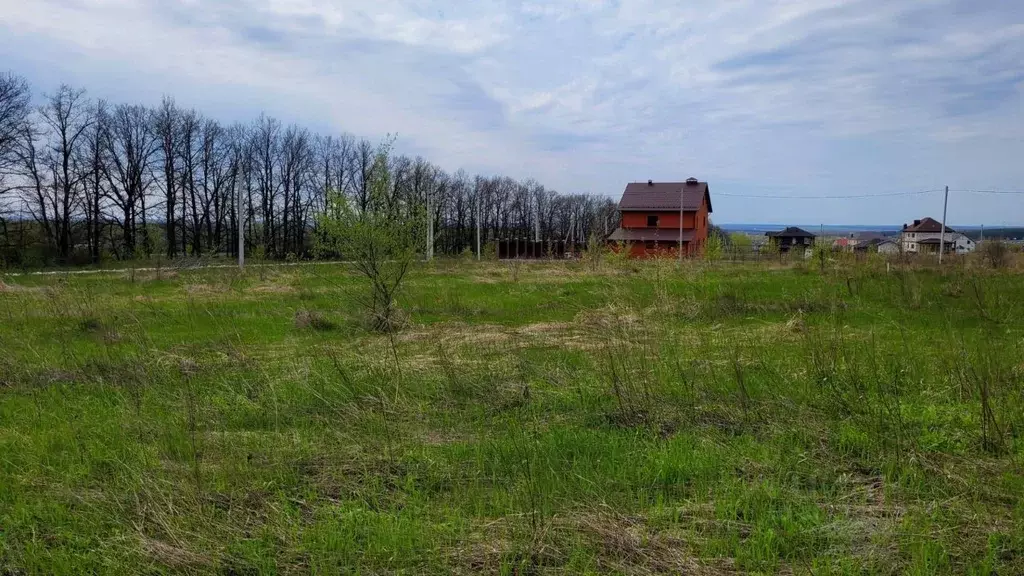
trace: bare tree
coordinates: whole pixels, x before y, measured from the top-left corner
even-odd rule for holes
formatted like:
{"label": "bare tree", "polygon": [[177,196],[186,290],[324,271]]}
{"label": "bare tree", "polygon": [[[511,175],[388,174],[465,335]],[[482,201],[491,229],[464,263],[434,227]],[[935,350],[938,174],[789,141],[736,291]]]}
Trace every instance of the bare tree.
{"label": "bare tree", "polygon": [[[423,158],[384,154],[368,141],[350,136],[322,137],[298,126],[283,127],[276,119],[262,116],[250,125],[227,128],[190,110],[182,110],[168,96],[153,110],[141,106],[90,104],[81,91],[64,86],[32,114],[27,83],[16,75],[0,75],[0,212],[14,208],[10,199],[22,200],[26,218],[18,229],[31,230],[14,250],[23,251],[34,241],[58,259],[68,259],[78,244],[87,246],[90,259],[96,263],[108,248],[116,257],[135,257],[140,241],[147,256],[162,237],[167,257],[236,251],[238,244],[239,214],[244,218],[244,242],[249,248],[260,247],[268,257],[308,254],[311,234],[324,241],[323,215],[347,197],[354,214],[375,213],[391,224],[414,219],[434,233],[428,242],[422,235],[415,245],[439,253],[457,253],[474,246],[478,225],[485,243],[501,238],[585,239],[606,234],[618,224],[614,202],[586,195],[561,195],[532,180],[518,180],[498,175],[471,175],[461,170],[450,174]],[[5,220],[0,219],[5,258],[15,262]],[[4,191],[18,190],[4,201]]]}
{"label": "bare tree", "polygon": [[194,110],[182,112],[180,125],[181,133],[181,145],[179,149],[179,159],[180,167],[178,176],[180,188],[182,193],[182,253],[186,252],[190,243],[192,256],[200,256],[202,252],[202,243],[200,221],[197,198],[197,181],[202,147],[201,142],[201,126],[202,120]]}
{"label": "bare tree", "polygon": [[231,145],[229,141],[230,133],[213,120],[207,120],[203,126],[202,137],[202,184],[200,188],[201,212],[200,220],[204,224],[206,244],[213,252],[221,249],[222,233],[225,216],[225,209],[229,202],[227,197],[232,169]]}
{"label": "bare tree", "polygon": [[28,84],[24,78],[8,73],[0,74],[0,232],[3,236],[3,246],[10,245],[10,240],[6,214],[8,208],[4,195],[14,187],[7,184],[14,170],[21,167],[18,151],[29,111],[30,93]]}
{"label": "bare tree", "polygon": [[276,171],[280,149],[281,124],[277,120],[261,115],[253,130],[252,141],[255,178],[261,209],[261,239],[263,248],[268,255],[275,255],[276,241],[275,207],[281,182]]}
{"label": "bare tree", "polygon": [[351,194],[352,177],[351,173],[355,147],[354,140],[349,134],[344,134],[337,138],[331,136],[325,137],[317,137],[315,142],[318,184],[311,196],[312,203],[311,208],[315,213],[322,213],[326,208],[327,195],[332,192],[338,192],[345,195]]}
{"label": "bare tree", "polygon": [[282,251],[285,254],[302,252],[301,230],[305,225],[303,213],[303,201],[301,193],[307,181],[310,165],[311,140],[308,131],[291,125],[285,132],[282,141],[280,159],[280,174],[283,203],[282,212]]}
{"label": "bare tree", "polygon": [[84,206],[87,242],[91,263],[98,263],[101,258],[102,228],[103,222],[102,201],[106,193],[104,182],[109,176],[107,169],[107,150],[105,146],[106,138],[108,138],[109,120],[106,103],[100,99],[92,109],[93,123],[86,136],[83,164],[86,168],[86,176],[83,187],[84,195]]}
{"label": "bare tree", "polygon": [[161,184],[164,194],[166,253],[169,258],[174,258],[177,254],[177,231],[176,212],[178,197],[179,181],[176,168],[178,160],[181,136],[181,113],[171,98],[165,97],[154,116],[154,130],[159,143],[160,161],[162,165],[162,179]]}
{"label": "bare tree", "polygon": [[368,140],[362,139],[357,145],[354,152],[354,169],[352,172],[353,182],[352,187],[356,196],[356,203],[359,210],[362,211],[366,210],[371,200],[370,187],[374,165],[375,153],[375,148]]}
{"label": "bare tree", "polygon": [[119,105],[113,111],[106,141],[110,164],[108,171],[108,194],[111,202],[119,213],[112,218],[120,225],[122,233],[120,254],[127,259],[135,256],[141,220],[141,233],[144,251],[148,252],[151,247],[147,228],[146,197],[152,181],[151,164],[158,149],[157,140],[151,129],[151,112],[142,106]]}
{"label": "bare tree", "polygon": [[51,95],[39,112],[43,127],[43,136],[46,142],[45,161],[51,176],[45,200],[49,205],[51,215],[46,232],[54,244],[60,261],[66,262],[72,251],[72,224],[84,198],[83,187],[88,174],[88,168],[84,161],[83,147],[87,132],[95,121],[84,91],[63,84],[55,94]]}
{"label": "bare tree", "polygon": [[29,87],[25,79],[8,73],[0,74],[0,195],[4,190],[3,184],[5,174],[19,164],[16,154],[16,150],[23,135],[24,128],[29,112],[30,92]]}

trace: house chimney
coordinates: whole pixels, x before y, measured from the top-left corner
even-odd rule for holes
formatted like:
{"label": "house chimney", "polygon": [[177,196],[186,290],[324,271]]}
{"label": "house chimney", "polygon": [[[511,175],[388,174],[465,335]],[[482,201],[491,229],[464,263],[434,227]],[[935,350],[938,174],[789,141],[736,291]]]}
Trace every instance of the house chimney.
{"label": "house chimney", "polygon": [[914,222],[914,226],[919,226],[921,222],[921,220],[919,219],[915,219]]}
{"label": "house chimney", "polygon": [[699,183],[698,179],[693,177],[691,177],[686,180],[687,185],[695,185]]}
{"label": "house chimney", "polygon": [[653,181],[649,179],[648,182],[648,186],[653,186]]}

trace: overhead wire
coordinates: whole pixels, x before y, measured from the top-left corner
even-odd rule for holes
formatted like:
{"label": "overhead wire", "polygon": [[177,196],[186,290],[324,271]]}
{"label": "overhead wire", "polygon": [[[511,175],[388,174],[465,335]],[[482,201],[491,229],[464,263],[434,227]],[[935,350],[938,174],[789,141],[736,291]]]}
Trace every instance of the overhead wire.
{"label": "overhead wire", "polygon": [[[844,199],[863,199],[920,195],[945,192],[944,188],[928,190],[893,192],[873,194],[829,195],[810,196],[806,195],[765,195],[743,194],[716,192],[714,196],[719,196],[752,199],[768,199],[772,200],[780,199],[815,200]],[[961,192],[981,194],[1018,195],[1024,194],[1024,190],[1007,190],[951,189],[950,192]]]}

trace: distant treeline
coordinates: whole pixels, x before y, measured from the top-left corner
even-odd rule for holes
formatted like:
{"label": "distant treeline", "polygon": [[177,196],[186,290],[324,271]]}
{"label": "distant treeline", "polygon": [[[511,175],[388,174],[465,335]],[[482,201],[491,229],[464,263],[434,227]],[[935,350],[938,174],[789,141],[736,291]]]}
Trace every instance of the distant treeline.
{"label": "distant treeline", "polygon": [[[157,108],[90,99],[83,90],[64,85],[34,102],[28,83],[18,76],[0,73],[0,266],[97,263],[109,259],[237,254],[239,206],[243,215],[245,249],[273,258],[310,256],[316,234],[316,216],[324,210],[329,190],[342,192],[360,209],[366,210],[378,144],[346,134],[324,135],[262,115],[249,124],[225,125],[165,98]],[[613,200],[584,194],[560,194],[533,180],[446,171],[422,158],[393,155],[388,161],[392,200],[428,208],[435,232],[434,251],[453,255],[474,247],[478,220],[484,244],[498,238],[584,239],[617,227],[617,213]]]}
{"label": "distant treeline", "polygon": [[995,239],[1017,241],[1024,240],[1024,227],[1001,227],[997,228],[985,228],[983,231],[979,229],[965,229],[961,230],[966,236],[976,241],[981,239],[983,233],[985,239],[991,240]]}

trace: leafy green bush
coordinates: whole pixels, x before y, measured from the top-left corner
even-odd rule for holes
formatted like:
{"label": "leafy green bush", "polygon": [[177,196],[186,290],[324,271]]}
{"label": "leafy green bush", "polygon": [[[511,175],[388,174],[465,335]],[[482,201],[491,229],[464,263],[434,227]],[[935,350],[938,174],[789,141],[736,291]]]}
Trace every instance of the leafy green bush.
{"label": "leafy green bush", "polygon": [[373,329],[387,333],[394,329],[397,316],[395,298],[414,260],[425,229],[425,213],[421,205],[391,196],[392,180],[389,165],[390,143],[384,143],[378,148],[372,169],[368,201],[361,207],[339,191],[328,193],[326,212],[317,220],[322,233],[319,249],[337,252],[344,259],[352,261],[357,269],[368,281],[369,293],[360,301],[369,313]]}

